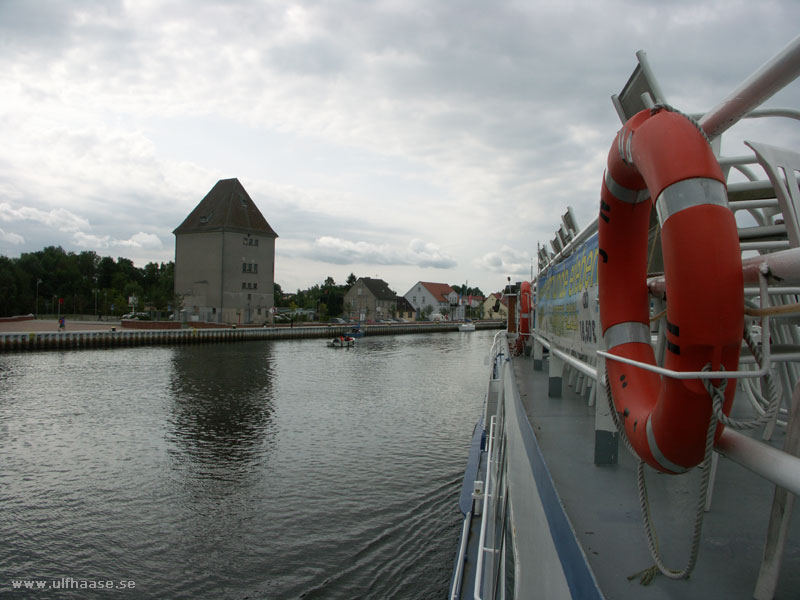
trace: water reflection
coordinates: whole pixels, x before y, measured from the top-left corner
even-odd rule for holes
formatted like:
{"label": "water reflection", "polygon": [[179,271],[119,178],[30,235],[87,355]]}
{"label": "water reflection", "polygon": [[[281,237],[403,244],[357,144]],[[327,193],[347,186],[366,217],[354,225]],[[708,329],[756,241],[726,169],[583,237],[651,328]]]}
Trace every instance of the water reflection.
{"label": "water reflection", "polygon": [[229,344],[221,352],[219,345],[181,347],[172,355],[172,375],[170,383],[171,406],[168,421],[168,437],[174,444],[179,462],[186,457],[199,468],[197,474],[235,478],[257,464],[270,444],[273,431],[273,369],[272,347],[270,343]]}
{"label": "water reflection", "polygon": [[[0,598],[15,597],[8,577],[96,579],[99,574],[136,581],[136,589],[124,597],[183,598],[334,598],[442,597],[446,592],[459,530],[457,500],[469,441],[485,388],[483,360],[494,332],[368,337],[349,350],[330,349],[319,339],[3,355],[0,359],[0,566]],[[76,590],[58,597],[83,598],[86,591]]]}

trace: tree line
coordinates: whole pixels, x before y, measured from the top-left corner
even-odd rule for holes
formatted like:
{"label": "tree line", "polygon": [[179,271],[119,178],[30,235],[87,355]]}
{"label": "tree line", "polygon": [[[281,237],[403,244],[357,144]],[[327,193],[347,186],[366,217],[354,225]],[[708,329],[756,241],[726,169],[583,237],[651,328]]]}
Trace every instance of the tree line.
{"label": "tree line", "polygon": [[357,281],[357,277],[351,272],[344,284],[336,284],[333,277],[328,276],[322,285],[317,284],[305,290],[298,289],[296,293],[284,293],[276,282],[274,296],[276,306],[287,308],[292,310],[301,309],[313,310],[319,315],[319,319],[323,321],[333,317],[341,316],[344,311],[344,297],[347,292]]}
{"label": "tree line", "polygon": [[[128,300],[136,297],[136,310],[176,311],[181,304],[181,299],[174,294],[174,262],[150,263],[138,269],[129,258],[100,257],[95,251],[68,252],[59,246],[50,246],[39,251],[21,254],[17,259],[0,256],[0,317],[20,315],[89,314],[117,317],[132,310]],[[343,284],[337,284],[330,275],[321,283],[295,293],[284,293],[278,283],[273,284],[275,305],[279,307],[314,310],[322,320],[343,315],[344,309],[344,296],[358,279],[352,272]],[[454,285],[453,289],[461,295],[484,295],[479,288]]]}
{"label": "tree line", "polygon": [[67,252],[61,247],[51,246],[39,251],[21,254],[17,259],[0,256],[0,317],[28,314],[90,314],[118,316],[130,312],[129,299],[134,296],[137,300],[137,311],[148,306],[160,311],[174,310],[179,303],[174,294],[174,263],[149,263],[142,268],[135,267],[132,261],[126,258],[100,257],[95,251]]}

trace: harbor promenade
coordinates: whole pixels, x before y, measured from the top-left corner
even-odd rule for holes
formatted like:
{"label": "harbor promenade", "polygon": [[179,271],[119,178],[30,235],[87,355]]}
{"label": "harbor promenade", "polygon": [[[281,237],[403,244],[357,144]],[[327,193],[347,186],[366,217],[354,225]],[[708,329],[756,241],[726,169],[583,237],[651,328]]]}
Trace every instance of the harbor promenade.
{"label": "harbor promenade", "polygon": [[[15,321],[0,321],[0,352],[11,351],[106,348],[152,345],[168,345],[265,340],[316,338],[326,338],[349,334],[354,325],[315,324],[302,324],[273,326],[207,327],[209,325],[194,327],[189,324],[179,329],[148,329],[126,328],[124,323],[117,321],[66,321],[64,330],[59,330],[57,320],[46,319]],[[361,334],[365,336],[410,334],[415,333],[440,333],[458,331],[458,323],[444,322],[415,322],[411,323],[384,323],[360,325]],[[476,329],[489,329],[503,327],[503,321],[476,322]]]}

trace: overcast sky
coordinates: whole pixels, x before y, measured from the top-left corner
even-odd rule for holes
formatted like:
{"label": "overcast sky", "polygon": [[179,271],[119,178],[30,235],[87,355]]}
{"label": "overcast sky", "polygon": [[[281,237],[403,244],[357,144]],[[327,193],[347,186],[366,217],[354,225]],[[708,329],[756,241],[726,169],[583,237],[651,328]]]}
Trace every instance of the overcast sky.
{"label": "overcast sky", "polygon": [[[669,102],[685,112],[705,112],[800,33],[800,1],[741,0],[652,2],[608,1],[331,0],[305,3],[195,0],[155,2],[0,0],[0,254],[12,257],[50,245],[132,259],[137,266],[174,259],[174,230],[220,178],[238,177],[277,234],[276,280],[287,292],[321,283],[329,275],[342,284],[349,273],[381,278],[402,295],[418,280],[477,285],[486,293],[500,289],[507,278],[528,279],[538,243],[550,240],[568,204],[582,227],[597,216],[600,184],[608,150],[620,124],[609,98],[623,86],[636,64],[635,51],[644,48]],[[776,119],[752,139],[798,147],[800,123]],[[800,108],[800,85],[796,82],[768,104]],[[743,154],[747,149],[733,136],[725,154]]]}

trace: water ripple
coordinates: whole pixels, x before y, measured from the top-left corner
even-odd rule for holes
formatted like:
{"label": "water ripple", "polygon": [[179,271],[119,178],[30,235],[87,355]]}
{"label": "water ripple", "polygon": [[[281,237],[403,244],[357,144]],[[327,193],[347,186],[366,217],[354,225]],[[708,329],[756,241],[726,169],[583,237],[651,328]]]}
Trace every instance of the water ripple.
{"label": "water ripple", "polygon": [[[332,350],[315,340],[0,355],[0,504],[4,509],[0,527],[0,571],[12,578],[134,579],[138,598],[425,598],[445,595],[459,532],[458,494],[471,431],[484,394],[483,360],[494,332],[363,338],[354,349]],[[61,590],[59,598],[86,598],[86,590]],[[8,579],[0,581],[0,596],[10,590]],[[102,598],[135,596],[105,591]]]}

